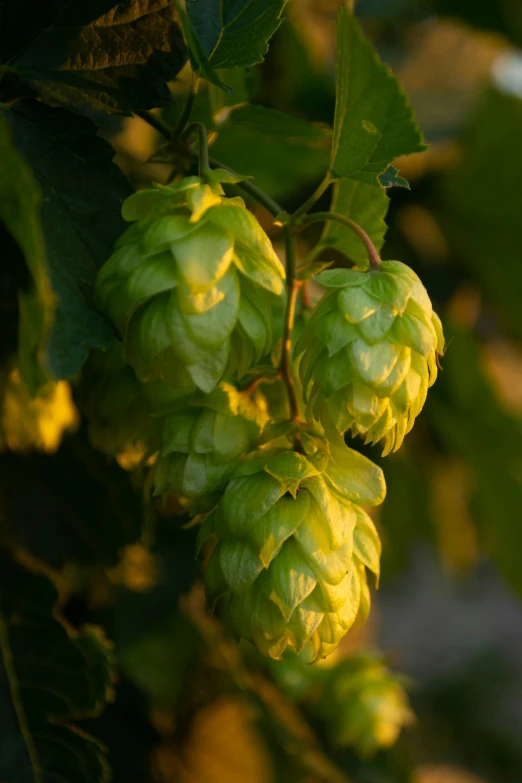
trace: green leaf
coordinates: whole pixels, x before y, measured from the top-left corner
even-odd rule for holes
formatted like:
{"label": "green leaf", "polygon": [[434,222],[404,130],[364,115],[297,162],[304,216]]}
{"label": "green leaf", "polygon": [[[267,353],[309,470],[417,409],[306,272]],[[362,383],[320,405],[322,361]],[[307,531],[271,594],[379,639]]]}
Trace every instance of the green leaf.
{"label": "green leaf", "polygon": [[98,269],[111,254],[114,242],[123,231],[124,224],[120,216],[121,202],[129,193],[129,186],[120,170],[110,163],[115,151],[97,135],[97,128],[91,121],[60,109],[52,109],[34,101],[21,101],[8,110],[0,110],[0,114],[8,118],[19,151],[31,165],[42,194],[41,216],[51,283],[58,300],[55,318],[47,346],[49,367],[55,378],[69,378],[77,372],[86,358],[90,347],[107,347],[113,331],[105,318],[92,304],[93,285]]}
{"label": "green leaf", "polygon": [[216,158],[232,168],[241,172],[245,171],[252,175],[256,184],[274,198],[283,198],[323,176],[327,168],[331,141],[331,131],[279,111],[261,106],[244,106],[231,112],[226,122],[219,126],[218,135],[212,146],[212,153]]}
{"label": "green leaf", "polygon": [[217,71],[218,77],[231,88],[232,92],[228,93],[210,83],[208,87],[208,97],[212,119],[218,124],[222,122],[232,108],[238,105],[249,101],[258,81],[258,75],[255,68],[232,68],[230,69],[221,69]]}
{"label": "green leaf", "polygon": [[64,105],[76,110],[92,110],[123,113],[164,105],[172,100],[166,82],[174,79],[185,63],[187,55],[175,10],[169,0],[130,0],[119,2],[112,0],[100,0],[96,3],[56,3],[51,0],[39,0],[37,14],[31,0],[6,0],[2,7],[2,26],[0,32],[0,50],[3,64],[13,68],[20,78],[40,93],[44,100]]}
{"label": "green leaf", "polygon": [[337,31],[337,92],[332,153],[330,168],[332,178],[350,177],[372,184],[377,184],[378,175],[383,173],[396,157],[425,150],[421,133],[414,120],[412,110],[400,85],[389,69],[379,59],[371,43],[364,37],[359,24],[349,9],[344,4],[339,13]]}
{"label": "green leaf", "polygon": [[281,16],[286,0],[201,0],[187,0],[187,11],[194,30],[209,61],[214,68],[246,67],[262,62],[268,50],[268,42],[281,23]]}
{"label": "green leaf", "polygon": [[174,0],[179,17],[182,30],[187,47],[192,68],[195,73],[204,78],[210,83],[220,88],[227,93],[231,93],[232,89],[222,82],[216,71],[209,61],[204,48],[195,31],[190,17],[186,12],[181,4],[180,0]]}
{"label": "green leaf", "polygon": [[[379,252],[382,247],[387,229],[385,219],[389,204],[389,198],[384,190],[378,185],[373,185],[354,179],[345,178],[335,183],[330,211],[350,218],[363,228],[370,238]],[[314,251],[314,255],[324,250],[331,247],[345,255],[359,266],[364,267],[368,266],[368,254],[364,246],[356,234],[348,228],[334,221],[327,221],[319,242]]]}
{"label": "green leaf", "polygon": [[69,632],[54,614],[58,596],[54,585],[45,577],[27,572],[4,555],[0,561],[0,723],[2,727],[0,738],[0,778],[8,783],[41,783],[47,780],[65,780],[69,783],[103,783],[111,779],[104,748],[97,740],[75,728],[71,722],[98,714],[111,693],[111,662],[106,643],[95,629],[88,629],[79,634]]}
{"label": "green leaf", "polygon": [[410,190],[409,182],[404,178],[399,175],[398,169],[391,164],[378,178],[380,185],[384,188],[388,188],[393,186],[402,187]]}
{"label": "green leaf", "polygon": [[[31,170],[13,145],[8,124],[4,118],[0,116],[0,218],[22,252],[32,280],[31,291],[19,290],[19,366],[22,378],[30,393],[35,393],[49,379],[44,357],[45,347],[54,312],[54,297],[48,277],[42,228],[40,217],[41,195]],[[4,263],[9,263],[8,259],[4,257]]]}

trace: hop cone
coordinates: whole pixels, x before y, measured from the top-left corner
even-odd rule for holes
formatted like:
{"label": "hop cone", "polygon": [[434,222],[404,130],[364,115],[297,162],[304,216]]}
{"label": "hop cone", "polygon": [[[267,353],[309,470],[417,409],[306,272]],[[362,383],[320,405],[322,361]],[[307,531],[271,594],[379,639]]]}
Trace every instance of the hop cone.
{"label": "hop cone", "polygon": [[[127,358],[142,381],[164,377],[176,389],[191,391],[195,386],[209,393],[227,373],[242,374],[272,348],[272,310],[280,301],[283,290],[284,271],[266,235],[240,198],[227,199],[218,181],[205,184],[199,177],[190,177],[177,184],[138,192],[123,202],[122,214],[126,220],[135,222],[118,240],[113,254],[100,271],[96,283],[96,297],[101,307],[110,315],[125,343]],[[225,176],[212,171],[215,180]]]}
{"label": "hop cone", "polygon": [[413,714],[410,709],[406,692],[399,678],[393,675],[381,661],[371,656],[359,656],[341,662],[326,673],[325,689],[317,708],[318,714],[323,714],[327,723],[327,729],[333,743],[339,746],[351,746],[362,756],[370,756],[382,747],[389,747],[395,743],[402,728],[412,722]]}
{"label": "hop cone", "polygon": [[316,278],[321,284],[332,289],[319,304],[296,348],[297,354],[302,353],[299,370],[307,398],[309,416],[322,423],[327,433],[350,431],[354,434],[366,434],[366,442],[374,443],[384,439],[384,455],[398,449],[424,404],[428,389],[435,381],[437,374],[437,355],[443,352],[444,342],[440,320],[433,310],[428,294],[416,274],[400,261],[381,262],[377,269],[327,270]]}
{"label": "hop cone", "polygon": [[238,635],[253,642],[261,652],[278,660],[287,646],[300,651],[310,642],[312,659],[316,659],[332,651],[351,626],[359,612],[366,614],[369,602],[364,565],[378,574],[380,543],[374,525],[360,504],[380,504],[385,494],[384,480],[380,469],[358,453],[338,444],[331,455],[322,451],[320,442],[306,438],[307,455],[285,448],[267,452],[254,452],[234,473],[217,508],[206,520],[200,532],[201,541],[213,532],[218,539],[205,571],[207,591],[211,601],[224,596],[231,625]]}
{"label": "hop cone", "polygon": [[108,455],[115,456],[132,452],[143,455],[159,440],[160,428],[160,419],[153,416],[155,408],[150,398],[153,391],[158,396],[158,387],[163,387],[162,393],[169,395],[171,402],[174,397],[173,390],[159,382],[145,386],[137,379],[133,369],[126,364],[122,345],[116,339],[107,351],[93,351],[83,371],[78,395],[80,408],[87,418],[89,438],[93,446]]}
{"label": "hop cone", "polygon": [[202,395],[164,418],[162,433],[162,450],[155,467],[154,482],[156,495],[168,492],[194,500],[218,491],[237,466],[240,457],[253,448],[266,420],[266,413],[246,395],[239,392],[231,385],[223,383],[208,395]]}

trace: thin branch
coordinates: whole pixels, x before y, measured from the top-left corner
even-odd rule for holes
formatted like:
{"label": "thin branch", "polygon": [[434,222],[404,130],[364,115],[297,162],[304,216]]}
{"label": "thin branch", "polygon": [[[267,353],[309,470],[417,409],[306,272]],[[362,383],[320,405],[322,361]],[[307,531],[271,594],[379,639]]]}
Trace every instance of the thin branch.
{"label": "thin branch", "polygon": [[198,132],[199,150],[199,154],[198,158],[199,164],[199,175],[201,176],[210,169],[209,155],[208,150],[208,144],[207,131],[204,123],[200,121],[196,121],[189,125],[184,132],[183,135],[186,139],[195,132]]}
{"label": "thin branch", "polygon": [[292,214],[291,223],[295,224],[300,217],[306,214],[309,210],[323,194],[327,189],[331,183],[330,175],[327,172],[323,180],[310,197],[305,203]]}
{"label": "thin branch", "polygon": [[[238,186],[251,196],[255,200],[265,208],[269,213],[275,217],[277,217],[284,212],[283,208],[276,202],[259,188],[247,179],[238,183]],[[234,174],[238,174],[232,168],[211,157],[210,162],[213,168],[222,168]]]}
{"label": "thin branch", "polygon": [[339,223],[348,228],[355,233],[365,246],[368,254],[371,269],[377,269],[382,261],[372,241],[366,232],[354,221],[342,215],[336,213],[326,212],[318,212],[306,217],[298,224],[300,229],[313,223],[318,222],[331,221]]}
{"label": "thin branch", "polygon": [[192,110],[199,86],[200,80],[192,71],[190,89],[183,109],[173,130],[172,134],[175,138],[182,133],[189,121]]}
{"label": "thin branch", "polygon": [[292,338],[294,323],[297,297],[301,282],[296,279],[295,235],[287,228],[285,237],[288,301],[285,316],[281,361],[281,374],[287,390],[292,421],[299,421],[299,402],[295,386],[292,370]]}

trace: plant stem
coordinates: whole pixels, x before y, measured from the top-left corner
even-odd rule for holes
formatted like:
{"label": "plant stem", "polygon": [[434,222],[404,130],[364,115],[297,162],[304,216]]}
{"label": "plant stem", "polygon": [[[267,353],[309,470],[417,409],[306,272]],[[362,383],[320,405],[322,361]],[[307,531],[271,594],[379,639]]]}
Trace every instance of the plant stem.
{"label": "plant stem", "polygon": [[[194,122],[184,131],[183,136],[188,136],[197,129],[199,136],[199,153],[191,150],[189,154],[200,162],[200,175],[202,168],[221,168],[237,175],[234,169],[213,158],[209,158],[208,153],[208,147],[206,129],[203,123],[199,122]],[[284,212],[283,208],[255,185],[249,181],[245,180],[237,184],[241,188],[266,209],[272,216],[276,217]],[[172,131],[167,125],[149,111],[136,112],[136,114],[160,133],[168,140],[172,140],[176,130]],[[202,139],[204,148],[204,155],[202,161]]]}
{"label": "plant stem", "polygon": [[[238,183],[238,186],[250,195],[271,214],[276,217],[284,211],[282,207],[256,186],[247,180]],[[221,168],[226,170],[233,174],[239,176],[236,171],[227,165],[222,163],[214,158],[210,157],[209,161],[212,168]],[[196,154],[192,153],[195,158]]]}
{"label": "plant stem", "polygon": [[148,111],[138,111],[134,113],[145,121],[168,140],[171,140],[172,136],[172,132],[170,128],[159,118],[155,116],[152,112]]}
{"label": "plant stem", "polygon": [[184,132],[183,136],[188,138],[192,133],[196,132],[198,133],[199,147],[199,175],[201,176],[210,169],[208,146],[207,131],[204,123],[200,121],[196,121],[189,125]]}
{"label": "plant stem", "polygon": [[199,87],[200,80],[192,71],[190,89],[183,109],[173,130],[172,134],[175,138],[180,135],[189,121],[196,95]]}
{"label": "plant stem", "polygon": [[285,317],[281,362],[281,374],[287,390],[290,408],[291,420],[295,422],[299,420],[299,403],[292,372],[292,336],[294,324],[297,297],[301,282],[296,279],[295,235],[287,228],[285,235],[286,263],[287,267],[287,283],[288,299]]}
{"label": "plant stem", "polygon": [[368,254],[371,269],[377,269],[382,261],[371,239],[361,227],[354,221],[342,215],[336,213],[326,212],[318,212],[306,217],[299,223],[299,228],[304,227],[316,222],[333,221],[341,224],[354,232],[364,244]]}
{"label": "plant stem", "polygon": [[321,183],[307,201],[292,214],[291,222],[295,223],[302,215],[306,214],[309,210],[328,188],[331,183],[330,176],[328,172]]}

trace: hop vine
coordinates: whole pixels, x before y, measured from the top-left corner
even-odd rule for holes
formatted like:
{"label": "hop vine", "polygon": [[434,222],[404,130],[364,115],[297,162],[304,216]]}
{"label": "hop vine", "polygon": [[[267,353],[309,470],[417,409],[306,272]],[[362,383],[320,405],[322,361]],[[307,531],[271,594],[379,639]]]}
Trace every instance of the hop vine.
{"label": "hop vine", "polygon": [[[97,300],[114,322],[126,361],[135,373],[128,404],[136,405],[136,387],[141,387],[141,407],[153,421],[155,457],[149,484],[157,497],[181,497],[200,528],[198,536],[209,608],[224,616],[234,634],[253,643],[265,655],[280,660],[288,647],[314,661],[331,653],[355,622],[364,622],[371,607],[367,571],[378,581],[381,546],[377,529],[365,508],[383,502],[386,483],[381,469],[345,442],[344,435],[362,435],[366,442],[384,441],[384,455],[399,448],[422,408],[444,346],[443,330],[418,275],[399,261],[382,261],[367,234],[349,218],[332,213],[307,214],[327,184],[291,216],[253,190],[285,232],[286,272],[264,231],[241,197],[226,197],[224,185],[244,185],[246,179],[222,168],[210,170],[206,140],[199,122],[200,175],[136,193],[125,201],[121,214],[134,224],[119,238],[112,256],[100,270],[96,283]],[[346,223],[359,237],[368,252],[368,268],[326,269],[314,277],[326,290],[294,343],[294,324],[307,269],[296,256],[296,236],[308,223],[329,219]],[[286,395],[285,415],[262,388],[278,377]]]}

